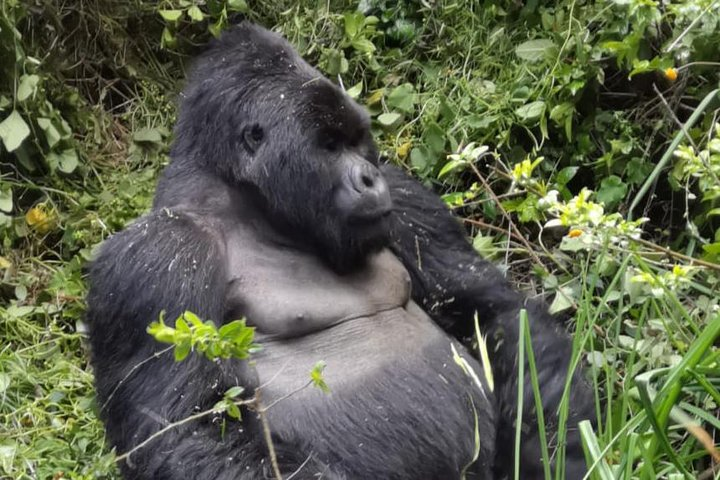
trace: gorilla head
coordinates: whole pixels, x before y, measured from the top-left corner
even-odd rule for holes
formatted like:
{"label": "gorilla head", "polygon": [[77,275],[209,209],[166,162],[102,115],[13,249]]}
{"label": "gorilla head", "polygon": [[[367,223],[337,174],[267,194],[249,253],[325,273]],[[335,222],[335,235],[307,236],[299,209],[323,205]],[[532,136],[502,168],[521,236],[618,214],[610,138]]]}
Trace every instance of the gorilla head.
{"label": "gorilla head", "polygon": [[[388,185],[377,167],[378,155],[370,134],[368,114],[340,89],[303,61],[283,38],[246,22],[225,34],[198,63],[182,100],[172,157],[192,159],[201,169],[212,169],[217,176],[248,188],[265,209],[277,229],[302,239],[336,269],[344,270],[387,243],[388,217],[391,207]],[[211,135],[203,134],[201,130],[215,132]],[[297,138],[308,139],[299,144]]]}

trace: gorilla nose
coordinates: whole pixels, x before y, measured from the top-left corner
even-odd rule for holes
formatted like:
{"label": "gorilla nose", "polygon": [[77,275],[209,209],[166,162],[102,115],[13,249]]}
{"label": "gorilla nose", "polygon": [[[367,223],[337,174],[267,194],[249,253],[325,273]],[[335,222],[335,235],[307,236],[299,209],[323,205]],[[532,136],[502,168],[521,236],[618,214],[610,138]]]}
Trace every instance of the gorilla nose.
{"label": "gorilla nose", "polygon": [[351,186],[358,198],[355,210],[355,214],[360,217],[380,217],[388,213],[391,208],[391,202],[388,184],[377,167],[367,162],[363,162],[352,166],[351,170],[348,175]]}
{"label": "gorilla nose", "polygon": [[372,191],[384,188],[387,189],[387,186],[378,169],[370,164],[362,164],[353,166],[350,176],[350,180],[353,187],[359,194],[371,193]]}

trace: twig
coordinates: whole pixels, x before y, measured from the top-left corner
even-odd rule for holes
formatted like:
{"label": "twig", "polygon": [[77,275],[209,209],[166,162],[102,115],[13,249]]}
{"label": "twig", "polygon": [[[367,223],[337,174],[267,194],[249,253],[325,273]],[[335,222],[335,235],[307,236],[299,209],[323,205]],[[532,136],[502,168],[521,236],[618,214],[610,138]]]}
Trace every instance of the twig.
{"label": "twig", "polygon": [[676,124],[681,130],[685,135],[689,142],[696,148],[696,146],[692,138],[683,124],[679,119],[672,108],[663,95],[660,91],[655,83],[653,83],[653,88],[656,94],[659,98],[666,109],[668,114],[670,115]]}
{"label": "twig", "polygon": [[311,453],[299,467],[291,474],[285,479],[287,480],[291,480],[306,466],[308,462],[312,459],[313,453]]}
{"label": "twig", "polygon": [[633,241],[654,250],[664,253],[668,256],[683,260],[691,264],[695,264],[719,271],[720,271],[720,265],[691,257],[653,243],[644,239],[628,237]]}
{"label": "twig", "polygon": [[[266,415],[267,408],[262,408],[260,400],[260,390],[256,388],[255,397],[255,404],[257,413],[261,423],[264,438],[267,446],[271,464],[274,474],[277,480],[282,480],[282,477],[277,459],[276,453],[272,439],[268,421]],[[278,402],[273,402],[270,406],[271,406]]]}
{"label": "twig", "polygon": [[717,0],[708,5],[678,36],[665,50],[665,53],[668,53],[674,49],[675,47],[685,36],[701,19],[717,2]]}
{"label": "twig", "polygon": [[[462,218],[462,221],[481,228],[485,228],[503,234],[508,234],[508,232],[503,228],[495,225],[489,224],[479,220],[467,218]],[[522,240],[516,236],[514,232],[510,232],[510,236],[518,241],[522,242]]]}
{"label": "twig", "polygon": [[[189,416],[181,420],[170,423],[165,427],[155,432],[142,442],[123,454],[116,457],[115,461],[120,462],[129,459],[130,455],[143,448],[160,436],[172,429],[183,425],[190,422],[207,416],[216,412],[215,408],[212,408]],[[252,398],[247,400],[241,400],[233,403],[238,406],[251,405],[255,404],[255,399]]]}
{"label": "twig", "polygon": [[471,161],[470,165],[476,175],[483,185],[486,191],[493,199],[503,215],[508,222],[510,228],[516,236],[516,237],[526,248],[529,254],[539,266],[543,266],[543,263],[535,253],[533,249],[525,237],[524,238],[515,225],[511,217],[504,208],[492,189],[475,165]]}

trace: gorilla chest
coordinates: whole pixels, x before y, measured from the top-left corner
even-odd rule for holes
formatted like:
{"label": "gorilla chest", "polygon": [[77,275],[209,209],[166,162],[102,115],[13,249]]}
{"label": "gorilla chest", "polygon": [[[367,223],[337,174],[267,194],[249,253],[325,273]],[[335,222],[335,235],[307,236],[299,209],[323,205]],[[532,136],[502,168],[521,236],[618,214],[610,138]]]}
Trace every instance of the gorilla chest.
{"label": "gorilla chest", "polygon": [[369,316],[406,305],[410,297],[410,280],[407,272],[399,261],[386,249],[370,257],[363,269],[346,275],[339,275],[327,268],[321,261],[310,254],[271,245],[254,245],[248,249],[247,239],[235,237],[228,243],[229,286],[226,301],[226,319],[245,317],[250,325],[256,326],[259,336],[270,338],[291,338],[311,333],[356,318]]}

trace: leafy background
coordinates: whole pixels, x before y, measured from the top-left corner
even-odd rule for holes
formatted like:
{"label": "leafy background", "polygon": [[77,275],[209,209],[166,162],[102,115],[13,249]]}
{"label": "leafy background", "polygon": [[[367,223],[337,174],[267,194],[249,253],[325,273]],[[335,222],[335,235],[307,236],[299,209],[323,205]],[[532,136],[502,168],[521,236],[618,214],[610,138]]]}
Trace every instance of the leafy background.
{"label": "leafy background", "polygon": [[720,398],[718,277],[720,256],[720,132],[718,128],[720,46],[720,3],[716,0],[664,1],[641,0],[496,2],[411,0],[261,2],[234,0],[101,1],[6,0],[0,4],[0,376],[0,478],[117,478],[113,454],[105,443],[95,404],[85,344],[83,267],[100,242],[148,209],[157,176],[165,164],[176,111],[175,100],[191,58],[208,40],[243,17],[280,31],[313,63],[371,112],[374,134],[384,155],[436,189],[463,220],[477,250],[507,270],[509,276],[532,295],[545,295],[555,312],[568,318],[574,344],[573,366],[586,364],[596,392],[596,407],[603,420],[595,431],[583,431],[593,478],[718,478],[713,470]]}

